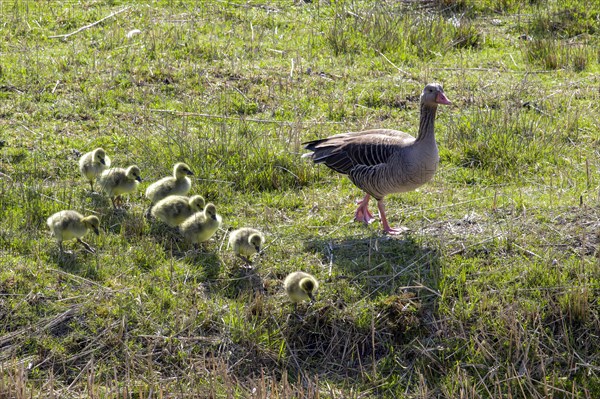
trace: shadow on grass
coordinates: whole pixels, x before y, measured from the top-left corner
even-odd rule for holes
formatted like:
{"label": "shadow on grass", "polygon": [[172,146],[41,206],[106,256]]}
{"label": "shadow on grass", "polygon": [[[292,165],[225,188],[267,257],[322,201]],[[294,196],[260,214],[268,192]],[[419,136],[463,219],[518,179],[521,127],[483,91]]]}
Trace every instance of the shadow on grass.
{"label": "shadow on grass", "polygon": [[[101,193],[97,191],[92,191],[87,187],[81,194],[80,198],[81,198],[82,202],[93,209],[103,209],[112,208],[110,199]],[[98,191],[98,186],[94,188]]]}
{"label": "shadow on grass", "polygon": [[413,289],[418,286],[424,286],[437,291],[437,277],[440,273],[439,250],[424,246],[413,236],[409,234],[401,237],[375,236],[359,239],[352,239],[312,240],[307,242],[305,246],[306,251],[320,252],[323,259],[323,263],[329,266],[332,275],[331,281],[342,279],[348,280],[354,284],[359,284],[362,292],[372,297],[402,293],[406,289]]}
{"label": "shadow on grass", "polygon": [[171,254],[177,256],[183,256],[188,246],[178,227],[171,227],[164,223],[153,218],[145,220],[149,228],[147,234],[162,246],[167,254]]}
{"label": "shadow on grass", "polygon": [[198,247],[200,248],[187,250],[186,252],[180,253],[173,252],[174,256],[178,257],[181,255],[185,263],[187,263],[191,268],[190,273],[194,283],[199,283],[208,280],[214,280],[218,278],[221,268],[222,263],[218,253],[202,247]]}
{"label": "shadow on grass", "polygon": [[249,267],[242,262],[238,262],[227,268],[225,277],[226,285],[221,288],[222,295],[229,298],[252,298],[259,294],[265,294],[264,283],[263,278],[256,267]]}
{"label": "shadow on grass", "polygon": [[430,337],[432,333],[426,322],[435,311],[438,297],[438,278],[440,271],[440,256],[438,250],[420,244],[415,236],[406,235],[401,237],[374,236],[362,239],[313,240],[306,243],[306,250],[320,252],[325,265],[331,268],[331,277],[322,283],[322,291],[314,304],[303,303],[289,312],[286,322],[282,327],[282,333],[287,343],[289,356],[287,366],[290,377],[306,369],[343,379],[363,376],[371,373],[379,362],[409,343]]}
{"label": "shadow on grass", "polygon": [[91,254],[80,248],[71,249],[66,252],[61,253],[59,249],[57,248],[50,251],[50,260],[65,272],[83,277],[92,280],[97,280],[100,278],[96,264],[96,261],[86,261],[87,258],[95,257],[95,254]]}

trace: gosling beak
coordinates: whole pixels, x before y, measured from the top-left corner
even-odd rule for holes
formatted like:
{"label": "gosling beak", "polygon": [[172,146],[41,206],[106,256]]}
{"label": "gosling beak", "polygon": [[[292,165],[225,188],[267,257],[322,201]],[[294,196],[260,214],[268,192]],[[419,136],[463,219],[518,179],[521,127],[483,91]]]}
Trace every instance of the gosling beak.
{"label": "gosling beak", "polygon": [[93,227],[93,230],[95,234],[99,236],[99,229],[95,227]]}
{"label": "gosling beak", "polygon": [[437,95],[436,98],[435,102],[439,104],[444,104],[448,105],[452,103],[447,99],[447,98],[444,93],[440,91]]}
{"label": "gosling beak", "polygon": [[215,215],[217,214],[213,215],[210,217],[214,220],[217,220],[217,215]]}
{"label": "gosling beak", "polygon": [[106,163],[104,159],[100,159],[100,163],[103,165],[106,165]]}
{"label": "gosling beak", "polygon": [[311,302],[315,302],[316,301],[314,296],[313,293],[308,293],[309,299],[310,297]]}
{"label": "gosling beak", "polygon": [[260,253],[260,246],[255,246],[255,249],[257,253]]}
{"label": "gosling beak", "polygon": [[191,171],[189,169],[187,172],[187,175],[192,176],[195,174]]}
{"label": "gosling beak", "polygon": [[143,181],[142,180],[142,178],[138,176],[134,179],[137,180],[139,182]]}

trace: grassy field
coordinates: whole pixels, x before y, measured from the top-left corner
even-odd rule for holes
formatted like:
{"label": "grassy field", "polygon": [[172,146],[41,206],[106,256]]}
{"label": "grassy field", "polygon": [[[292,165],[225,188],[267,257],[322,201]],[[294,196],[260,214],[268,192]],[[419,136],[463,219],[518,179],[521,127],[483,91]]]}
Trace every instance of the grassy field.
{"label": "grassy field", "polygon": [[[291,1],[97,0],[82,2],[0,0],[0,398],[162,398],[215,397],[300,398],[600,398],[600,153],[600,12],[584,0]],[[434,180],[417,191],[387,198],[389,223],[411,228],[398,238],[382,235],[379,221],[367,227],[352,221],[356,200],[363,194],[346,178],[302,158],[302,142],[332,134],[378,127],[399,129],[416,135],[419,113],[418,97],[425,83],[440,81],[453,105],[439,108],[436,129],[442,164]],[[142,216],[149,203],[142,194],[149,183],[168,175],[176,161],[186,161],[195,172],[192,191],[215,203],[224,221],[221,229],[202,251],[191,250],[178,234]],[[113,211],[108,198],[92,193],[76,167],[80,155],[101,145],[117,166],[139,165],[144,180],[123,213]],[[102,234],[85,238],[98,251],[91,255],[72,242],[65,245],[73,253],[62,256],[44,221],[63,208],[100,216]],[[248,269],[227,248],[227,230],[247,225],[267,234],[266,252]],[[282,278],[296,269],[313,273],[321,283],[316,302],[293,308],[282,291]]]}

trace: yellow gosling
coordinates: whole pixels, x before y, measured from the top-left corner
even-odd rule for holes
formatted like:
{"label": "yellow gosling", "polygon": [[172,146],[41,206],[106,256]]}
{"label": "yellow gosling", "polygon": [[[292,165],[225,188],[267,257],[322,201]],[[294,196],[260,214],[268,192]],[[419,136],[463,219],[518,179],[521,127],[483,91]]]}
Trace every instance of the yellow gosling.
{"label": "yellow gosling", "polygon": [[142,180],[140,176],[142,174],[138,166],[132,165],[126,169],[120,168],[114,168],[106,170],[100,175],[99,182],[101,188],[104,193],[110,197],[114,208],[118,208],[116,202],[122,203],[120,195],[134,192],[136,190],[138,183]]}
{"label": "yellow gosling", "polygon": [[193,173],[190,169],[189,166],[184,163],[178,163],[174,165],[173,176],[165,177],[151,184],[147,189],[145,193],[146,197],[151,200],[152,204],[154,204],[170,195],[179,195],[183,196],[187,195],[191,188],[191,181],[188,176],[193,175]]}
{"label": "yellow gosling", "polygon": [[213,236],[220,226],[222,221],[221,216],[217,214],[216,207],[211,203],[207,203],[203,212],[198,212],[189,217],[181,224],[180,228],[183,235],[187,241],[193,244],[198,244],[209,240]]}
{"label": "yellow gosling", "polygon": [[152,209],[152,216],[162,221],[172,227],[178,226],[195,213],[204,211],[205,201],[203,197],[199,195],[195,195],[190,197],[175,195],[171,195],[157,202]]}
{"label": "yellow gosling", "polygon": [[81,240],[81,237],[85,235],[88,230],[93,230],[96,235],[99,235],[99,218],[93,215],[85,217],[76,211],[70,210],[64,210],[51,215],[47,220],[47,224],[57,241],[61,253],[64,253],[62,242],[75,239],[85,247],[89,252],[94,253],[95,251],[88,244]]}
{"label": "yellow gosling", "polygon": [[315,301],[314,294],[318,290],[319,284],[315,277],[310,274],[300,271],[289,274],[284,281],[284,288],[290,299],[294,303],[298,303],[306,300]]}
{"label": "yellow gosling", "polygon": [[241,228],[231,232],[229,238],[229,246],[231,246],[235,254],[248,263],[251,263],[250,258],[254,253],[260,253],[264,240],[264,235],[259,231],[253,228]]}
{"label": "yellow gosling", "polygon": [[96,148],[96,149],[83,155],[79,161],[79,168],[83,177],[89,181],[92,192],[94,191],[94,182],[104,170],[110,167],[111,161],[102,148]]}

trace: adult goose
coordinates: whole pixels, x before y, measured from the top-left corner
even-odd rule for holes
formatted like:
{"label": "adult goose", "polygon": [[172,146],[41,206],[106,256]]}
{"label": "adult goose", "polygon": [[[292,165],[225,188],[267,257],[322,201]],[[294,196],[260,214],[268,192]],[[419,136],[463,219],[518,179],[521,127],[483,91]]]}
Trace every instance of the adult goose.
{"label": "adult goose", "polygon": [[380,216],[384,231],[389,234],[399,234],[407,228],[391,228],[387,221],[383,199],[388,194],[412,191],[432,179],[438,166],[439,158],[434,132],[434,123],[438,104],[452,104],[445,96],[441,84],[427,84],[420,97],[420,120],[417,138],[401,131],[386,129],[377,129],[339,134],[323,139],[314,140],[304,143],[305,148],[313,152],[302,155],[310,158],[316,163],[323,163],[330,168],[340,173],[346,174],[354,184],[366,193],[355,213],[355,220],[369,224],[374,218],[367,207],[371,196],[376,199]]}

